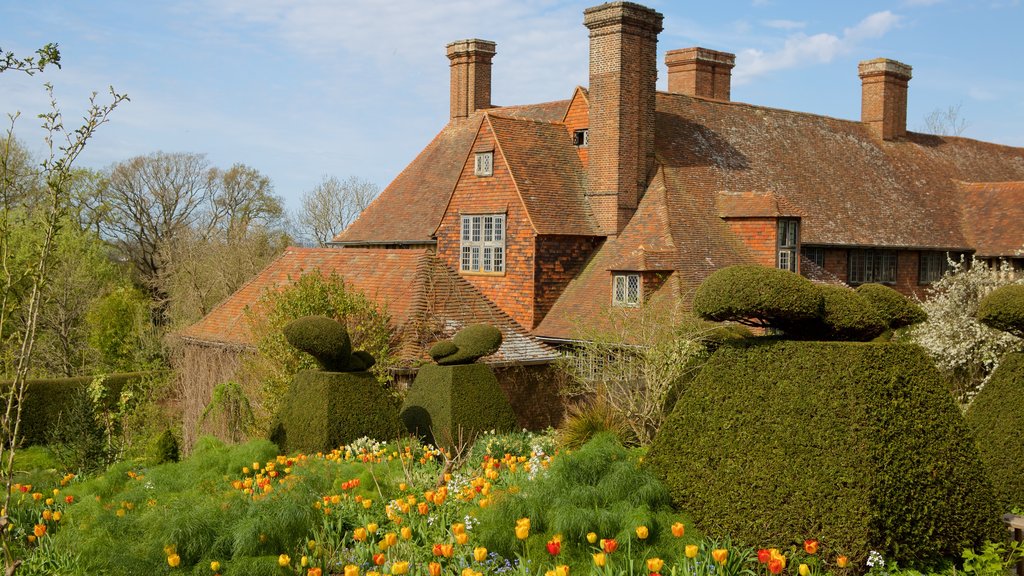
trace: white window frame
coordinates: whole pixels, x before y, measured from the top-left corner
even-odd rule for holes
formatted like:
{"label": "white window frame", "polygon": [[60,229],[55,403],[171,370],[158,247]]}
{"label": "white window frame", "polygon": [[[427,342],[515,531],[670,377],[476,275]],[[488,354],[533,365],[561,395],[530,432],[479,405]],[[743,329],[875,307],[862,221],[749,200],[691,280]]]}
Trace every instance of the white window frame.
{"label": "white window frame", "polygon": [[460,271],[477,274],[505,274],[507,261],[506,243],[507,231],[507,220],[505,214],[467,214],[460,217]]}
{"label": "white window frame", "polygon": [[588,147],[589,143],[589,129],[585,128],[583,129],[579,129],[574,131],[573,136],[573,142],[574,146],[579,147]]}
{"label": "white window frame", "polygon": [[475,176],[487,177],[493,175],[493,151],[487,151],[485,152],[477,152],[475,155],[475,159],[474,172]]}
{"label": "white window frame", "polygon": [[799,220],[795,219],[779,219],[777,226],[777,267],[781,269],[797,272],[798,268],[797,250],[799,245]]}
{"label": "white window frame", "polygon": [[620,274],[613,274],[612,289],[612,302],[614,306],[627,307],[638,307],[642,301],[642,279],[640,274],[634,273],[622,273]]}

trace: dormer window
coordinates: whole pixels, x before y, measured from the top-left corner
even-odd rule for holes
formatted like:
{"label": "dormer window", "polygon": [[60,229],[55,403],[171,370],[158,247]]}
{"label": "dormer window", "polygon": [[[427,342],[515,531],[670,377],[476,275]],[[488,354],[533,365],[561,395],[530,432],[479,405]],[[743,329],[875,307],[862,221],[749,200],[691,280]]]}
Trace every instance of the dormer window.
{"label": "dormer window", "polygon": [[505,273],[505,214],[491,214],[489,215],[462,215],[461,223],[460,271],[474,273]]}
{"label": "dormer window", "polygon": [[634,307],[639,306],[641,299],[641,280],[639,274],[613,274],[613,306]]}
{"label": "dormer window", "polygon": [[573,132],[573,142],[574,146],[581,147],[587,147],[589,140],[589,129],[580,129]]}
{"label": "dormer window", "polygon": [[493,172],[493,151],[488,151],[486,152],[479,152],[475,154],[475,162],[474,175],[483,177],[492,176]]}
{"label": "dormer window", "polygon": [[797,250],[799,242],[799,220],[793,219],[779,219],[778,224],[777,251],[777,267],[781,269],[797,272]]}

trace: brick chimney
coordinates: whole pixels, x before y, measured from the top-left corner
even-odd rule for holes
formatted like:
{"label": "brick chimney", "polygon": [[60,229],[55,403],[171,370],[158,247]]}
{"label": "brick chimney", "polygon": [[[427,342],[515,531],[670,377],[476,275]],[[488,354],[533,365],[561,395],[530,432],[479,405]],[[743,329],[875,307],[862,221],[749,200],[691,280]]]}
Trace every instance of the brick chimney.
{"label": "brick chimney", "polygon": [[447,55],[450,60],[450,119],[467,117],[477,110],[491,108],[491,61],[496,52],[494,42],[477,39],[467,39],[453,42],[447,45]]}
{"label": "brick chimney", "polygon": [[907,131],[907,99],[908,83],[911,78],[912,67],[891,59],[879,58],[860,62],[858,68],[859,75],[862,81],[862,122],[868,125],[872,132],[885,141],[905,136]]}
{"label": "brick chimney", "polygon": [[630,2],[611,2],[584,10],[584,24],[590,31],[589,125],[587,198],[603,233],[616,236],[629,220],[646,188],[648,176],[654,165],[655,94],[657,75],[657,35],[662,29],[662,15],[652,9]]}
{"label": "brick chimney", "polygon": [[735,54],[721,52],[699,47],[692,47],[668,51],[665,56],[665,62],[668,68],[668,92],[730,101],[731,87],[731,70],[735,64]]}

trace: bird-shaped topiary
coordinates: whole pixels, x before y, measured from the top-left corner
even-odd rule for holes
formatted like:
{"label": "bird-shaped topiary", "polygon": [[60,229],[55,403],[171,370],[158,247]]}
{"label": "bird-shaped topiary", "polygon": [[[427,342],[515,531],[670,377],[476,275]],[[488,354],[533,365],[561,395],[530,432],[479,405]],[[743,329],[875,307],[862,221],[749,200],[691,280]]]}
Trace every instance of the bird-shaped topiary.
{"label": "bird-shaped topiary", "polygon": [[459,331],[452,339],[438,342],[430,348],[429,353],[438,365],[449,365],[470,364],[482,357],[492,354],[498,350],[503,340],[501,331],[496,327],[485,324],[478,324],[468,326]]}
{"label": "bird-shaped topiary", "polygon": [[285,326],[283,330],[286,340],[294,347],[313,356],[323,371],[332,372],[357,372],[366,371],[376,363],[372,355],[364,351],[352,351],[350,337],[344,325],[334,319],[323,316],[307,316],[296,319]]}

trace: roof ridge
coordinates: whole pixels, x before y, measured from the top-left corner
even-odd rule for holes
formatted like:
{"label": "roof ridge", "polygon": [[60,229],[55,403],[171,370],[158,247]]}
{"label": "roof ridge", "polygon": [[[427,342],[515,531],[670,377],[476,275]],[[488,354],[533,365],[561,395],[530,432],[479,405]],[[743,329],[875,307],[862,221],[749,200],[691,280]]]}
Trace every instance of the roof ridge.
{"label": "roof ridge", "polygon": [[550,121],[533,118],[524,118],[505,116],[498,114],[492,114],[490,110],[486,110],[485,116],[492,119],[495,118],[512,122],[530,122],[540,124],[555,126],[563,126],[565,121]]}

